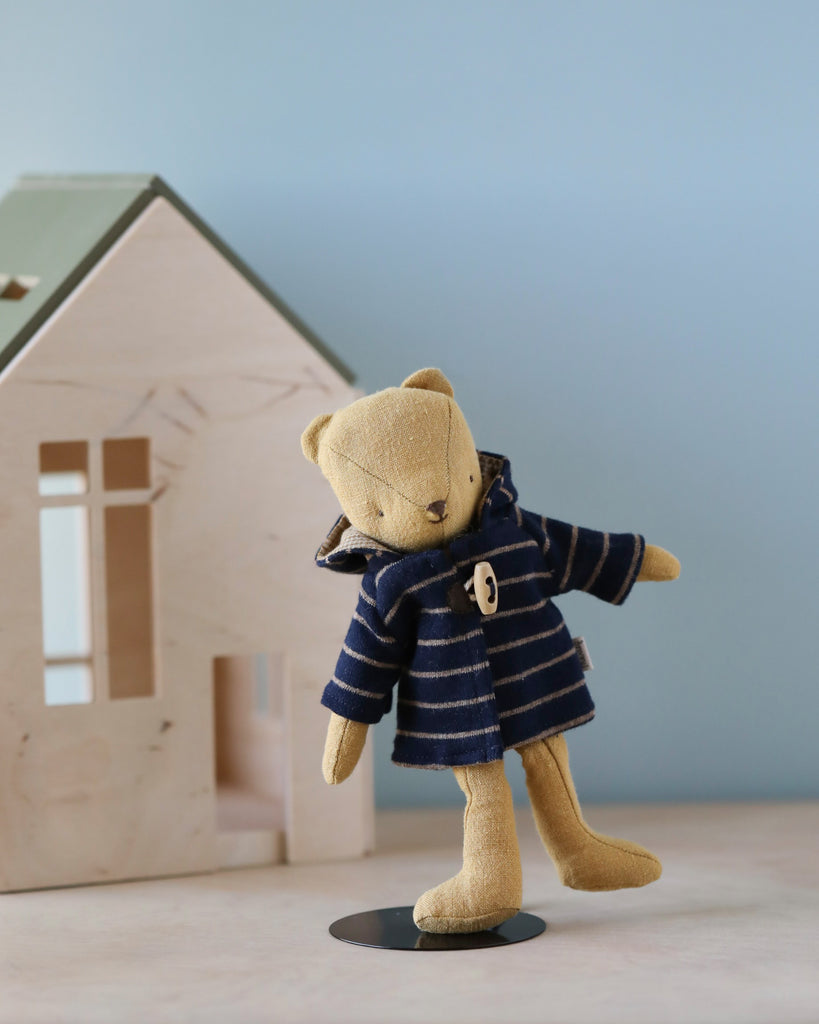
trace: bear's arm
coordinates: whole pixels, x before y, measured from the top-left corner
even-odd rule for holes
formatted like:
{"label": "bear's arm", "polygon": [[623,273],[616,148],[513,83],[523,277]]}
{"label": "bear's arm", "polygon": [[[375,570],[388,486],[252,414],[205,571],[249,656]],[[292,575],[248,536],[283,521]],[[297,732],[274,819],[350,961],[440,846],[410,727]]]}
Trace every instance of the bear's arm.
{"label": "bear's arm", "polygon": [[359,760],[366,740],[368,725],[332,713],[327,733],[322,763],[322,772],[326,782],[331,785],[338,785],[351,775]]}
{"label": "bear's arm", "polygon": [[365,724],[375,724],[390,708],[393,687],[398,680],[404,657],[404,646],[385,625],[376,605],[374,581],[369,573],[363,578],[358,600],[332,680],[326,685],[321,703],[341,717]]}
{"label": "bear's arm", "polygon": [[645,553],[646,545],[643,535],[630,533],[609,533],[577,526],[522,510],[524,527],[539,544],[545,561],[553,574],[553,581],[557,594],[574,590],[585,591],[605,601],[618,605],[626,599],[638,577]]}
{"label": "bear's arm", "polygon": [[677,579],[680,574],[680,562],[672,553],[656,545],[647,544],[641,567],[636,581],[658,581],[663,582]]}

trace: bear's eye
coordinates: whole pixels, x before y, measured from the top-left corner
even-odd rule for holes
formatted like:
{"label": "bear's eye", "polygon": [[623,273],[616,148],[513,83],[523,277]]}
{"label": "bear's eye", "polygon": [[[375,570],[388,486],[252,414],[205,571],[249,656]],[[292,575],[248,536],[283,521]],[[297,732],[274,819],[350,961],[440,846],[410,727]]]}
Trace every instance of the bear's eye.
{"label": "bear's eye", "polygon": [[474,478],[472,474],[471,473],[469,477],[469,481],[470,483],[474,482]]}
{"label": "bear's eye", "polygon": [[378,509],[378,515],[383,518],[384,514],[383,510]]}

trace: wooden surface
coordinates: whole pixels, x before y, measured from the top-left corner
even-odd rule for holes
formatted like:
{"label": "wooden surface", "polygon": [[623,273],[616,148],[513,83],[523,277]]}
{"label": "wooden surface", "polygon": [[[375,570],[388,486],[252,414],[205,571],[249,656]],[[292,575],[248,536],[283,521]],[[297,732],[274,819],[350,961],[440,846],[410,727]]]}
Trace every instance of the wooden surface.
{"label": "wooden surface", "polygon": [[597,827],[645,843],[665,860],[664,878],[644,890],[584,894],[561,888],[534,834],[528,808],[517,809],[524,864],[524,909],[547,919],[548,931],[536,940],[506,948],[444,953],[369,950],[335,941],[326,931],[333,919],[365,909],[406,904],[457,868],[461,814],[457,810],[381,813],[378,823],[379,847],[372,858],[329,865],[282,866],[125,884],[0,896],[0,1022],[11,1024],[75,1022],[218,1022],[448,1024],[581,1022],[782,1024],[819,1021],[819,803],[591,808],[586,817]]}

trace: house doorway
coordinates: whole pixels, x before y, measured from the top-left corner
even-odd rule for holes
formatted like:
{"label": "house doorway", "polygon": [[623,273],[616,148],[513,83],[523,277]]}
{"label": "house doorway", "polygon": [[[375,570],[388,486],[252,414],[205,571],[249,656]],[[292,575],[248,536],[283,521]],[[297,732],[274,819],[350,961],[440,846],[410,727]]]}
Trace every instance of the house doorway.
{"label": "house doorway", "polygon": [[213,662],[214,726],[214,752],[216,795],[216,825],[220,867],[234,867],[284,862],[285,858],[285,757],[284,692],[286,665],[283,654],[218,656]]}

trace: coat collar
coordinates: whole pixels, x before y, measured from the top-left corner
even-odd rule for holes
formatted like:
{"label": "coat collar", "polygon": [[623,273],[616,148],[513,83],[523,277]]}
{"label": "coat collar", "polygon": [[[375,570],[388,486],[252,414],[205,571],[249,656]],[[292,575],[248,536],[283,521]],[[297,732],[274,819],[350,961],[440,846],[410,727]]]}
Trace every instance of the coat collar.
{"label": "coat collar", "polygon": [[[344,573],[365,573],[370,558],[377,555],[381,564],[391,562],[405,557],[405,553],[393,549],[362,533],[350,523],[345,514],[341,515],[314,557],[318,566]],[[485,530],[510,514],[517,501],[517,492],[511,480],[511,468],[508,458],[493,453],[478,451],[484,491],[472,530]]]}
{"label": "coat collar", "polygon": [[485,529],[494,522],[509,515],[517,502],[518,494],[511,478],[511,468],[509,460],[501,455],[479,451],[478,453],[484,487],[484,495],[478,509],[477,518],[480,529]]}

